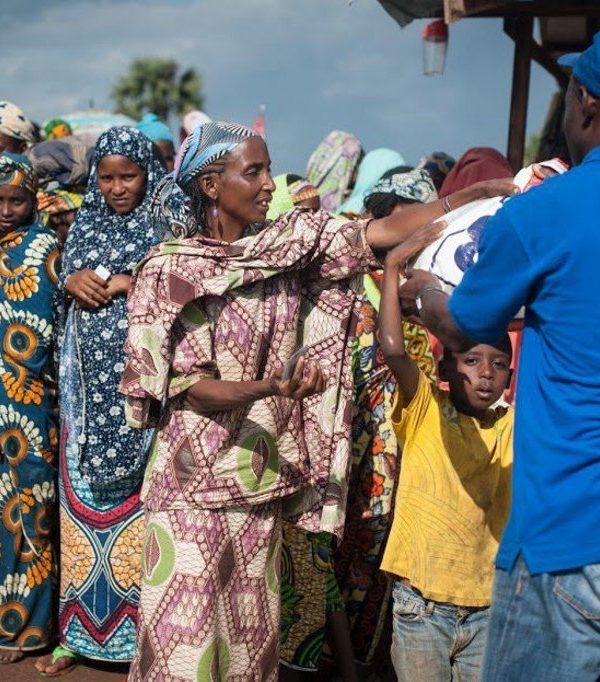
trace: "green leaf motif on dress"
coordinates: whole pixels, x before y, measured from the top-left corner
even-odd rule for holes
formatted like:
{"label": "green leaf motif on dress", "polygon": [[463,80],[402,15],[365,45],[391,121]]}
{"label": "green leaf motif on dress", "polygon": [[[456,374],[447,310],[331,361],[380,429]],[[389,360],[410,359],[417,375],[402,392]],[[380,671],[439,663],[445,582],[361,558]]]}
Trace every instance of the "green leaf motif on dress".
{"label": "green leaf motif on dress", "polygon": [[275,483],[279,475],[279,454],[276,442],[270,433],[264,430],[259,430],[248,436],[240,445],[238,456],[238,471],[241,481],[249,492],[264,492]]}
{"label": "green leaf motif on dress", "polygon": [[199,662],[196,674],[196,678],[197,682],[220,682],[227,679],[230,663],[230,659],[229,650],[226,643],[222,640],[217,639],[209,645],[202,655]]}
{"label": "green leaf motif on dress", "polygon": [[163,583],[171,576],[175,562],[175,547],[173,541],[166,530],[156,524],[151,523],[146,528],[142,558],[142,573],[144,582],[149,585],[153,586],[157,586]]}

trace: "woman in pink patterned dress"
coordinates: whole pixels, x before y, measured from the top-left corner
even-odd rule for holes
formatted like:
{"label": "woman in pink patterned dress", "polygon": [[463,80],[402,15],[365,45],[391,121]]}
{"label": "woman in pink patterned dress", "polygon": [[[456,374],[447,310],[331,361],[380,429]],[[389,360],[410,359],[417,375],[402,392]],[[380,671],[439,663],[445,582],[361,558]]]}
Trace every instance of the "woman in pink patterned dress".
{"label": "woman in pink patterned dress", "polygon": [[[244,127],[215,121],[195,129],[178,154],[174,174],[165,181],[155,197],[156,216],[178,237],[150,251],[134,275],[130,301],[128,358],[120,389],[127,396],[129,424],[140,428],[157,427],[142,493],[146,516],[138,647],[129,680],[273,680],[277,678],[279,631],[279,554],[282,513],[307,530],[340,533],[343,524],[349,454],[352,378],[350,357],[355,293],[360,273],[378,265],[371,249],[386,250],[420,229],[423,246],[438,235],[438,227],[418,228],[443,214],[441,202],[411,207],[398,218],[355,222],[297,208],[272,223],[264,221],[273,190],[268,150],[262,138]],[[510,184],[500,182],[469,189],[452,198],[453,206],[481,197],[510,191]],[[281,369],[300,346],[306,351],[290,374]]]}

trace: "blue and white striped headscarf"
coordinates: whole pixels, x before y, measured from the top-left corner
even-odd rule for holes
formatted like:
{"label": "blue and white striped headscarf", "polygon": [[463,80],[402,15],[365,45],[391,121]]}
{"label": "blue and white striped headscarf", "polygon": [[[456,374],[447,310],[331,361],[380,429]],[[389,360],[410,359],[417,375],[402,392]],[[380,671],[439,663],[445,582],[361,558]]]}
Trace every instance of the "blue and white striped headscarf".
{"label": "blue and white striped headscarf", "polygon": [[242,125],[221,121],[213,121],[199,126],[184,140],[176,156],[173,172],[166,176],[157,188],[152,201],[152,213],[154,220],[158,222],[165,234],[165,240],[191,237],[199,228],[197,217],[192,212],[189,198],[193,180],[207,168],[221,159],[247,139],[258,134],[252,130]]}

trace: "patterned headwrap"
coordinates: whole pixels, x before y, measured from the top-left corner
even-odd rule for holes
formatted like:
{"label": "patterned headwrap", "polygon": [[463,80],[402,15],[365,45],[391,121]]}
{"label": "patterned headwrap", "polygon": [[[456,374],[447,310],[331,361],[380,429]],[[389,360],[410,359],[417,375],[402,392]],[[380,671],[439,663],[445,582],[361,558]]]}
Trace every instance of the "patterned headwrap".
{"label": "patterned headwrap", "polygon": [[51,140],[69,136],[73,133],[71,126],[67,121],[59,118],[54,118],[45,123],[43,127],[46,140]]}
{"label": "patterned headwrap", "polygon": [[437,200],[437,192],[430,175],[425,169],[416,169],[409,172],[396,174],[380,179],[365,196],[365,203],[371,197],[377,194],[383,194],[387,195],[392,194],[401,199],[412,202],[425,203]]}
{"label": "patterned headwrap", "polygon": [[288,191],[294,205],[297,205],[309,199],[320,197],[319,193],[309,180],[301,178],[289,184],[288,185]]}
{"label": "patterned headwrap", "polygon": [[341,204],[347,191],[356,168],[362,154],[361,142],[353,135],[343,131],[333,130],[315,150],[308,161],[306,176],[311,183],[317,188],[321,197],[321,208],[327,211],[336,212]]}
{"label": "patterned headwrap", "polygon": [[0,132],[11,138],[31,143],[35,141],[33,124],[25,116],[22,110],[13,103],[6,101],[0,101]]}
{"label": "patterned headwrap", "polygon": [[25,189],[35,195],[37,189],[38,179],[36,174],[29,160],[23,155],[5,152],[0,157],[0,185],[8,185]]}
{"label": "patterned headwrap", "polygon": [[[301,202],[314,197],[319,197],[319,193],[311,183],[307,180],[294,175],[285,174],[274,177],[275,188],[267,215],[267,220],[274,220],[285,213],[292,209]],[[290,179],[294,179],[291,183],[290,184]]]}
{"label": "patterned headwrap", "polygon": [[252,130],[242,125],[221,121],[204,124],[195,128],[182,144],[176,156],[173,172],[166,176],[156,190],[152,203],[152,215],[167,239],[188,237],[198,231],[197,217],[191,211],[189,196],[193,179],[200,175],[208,167],[217,162],[247,139],[258,135]]}
{"label": "patterned headwrap", "polygon": [[44,191],[40,190],[37,194],[37,199],[38,211],[43,214],[48,215],[52,215],[73,210],[77,210],[81,207],[83,200],[83,194],[73,192],[62,189],[53,189]]}
{"label": "patterned headwrap", "polygon": [[439,191],[446,177],[456,163],[454,158],[443,152],[434,152],[423,158],[417,165],[416,168],[426,170],[430,175],[437,191]]}

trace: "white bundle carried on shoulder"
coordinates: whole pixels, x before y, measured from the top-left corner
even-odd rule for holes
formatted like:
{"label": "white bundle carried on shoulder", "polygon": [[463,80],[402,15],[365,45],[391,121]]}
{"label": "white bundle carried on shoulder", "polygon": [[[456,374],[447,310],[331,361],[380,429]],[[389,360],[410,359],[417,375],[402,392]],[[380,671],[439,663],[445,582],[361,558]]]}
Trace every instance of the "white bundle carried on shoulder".
{"label": "white bundle carried on shoulder", "polygon": [[[412,267],[428,271],[437,276],[445,291],[449,294],[461,281],[464,274],[477,260],[480,235],[487,222],[511,197],[495,197],[472,202],[448,213],[441,220],[447,221],[447,226],[437,240],[422,251],[415,261]],[[534,173],[534,165],[522,169],[515,177],[514,183],[524,192],[540,184],[542,180]],[[559,158],[535,164],[547,168],[557,174],[563,174],[568,168]]]}

